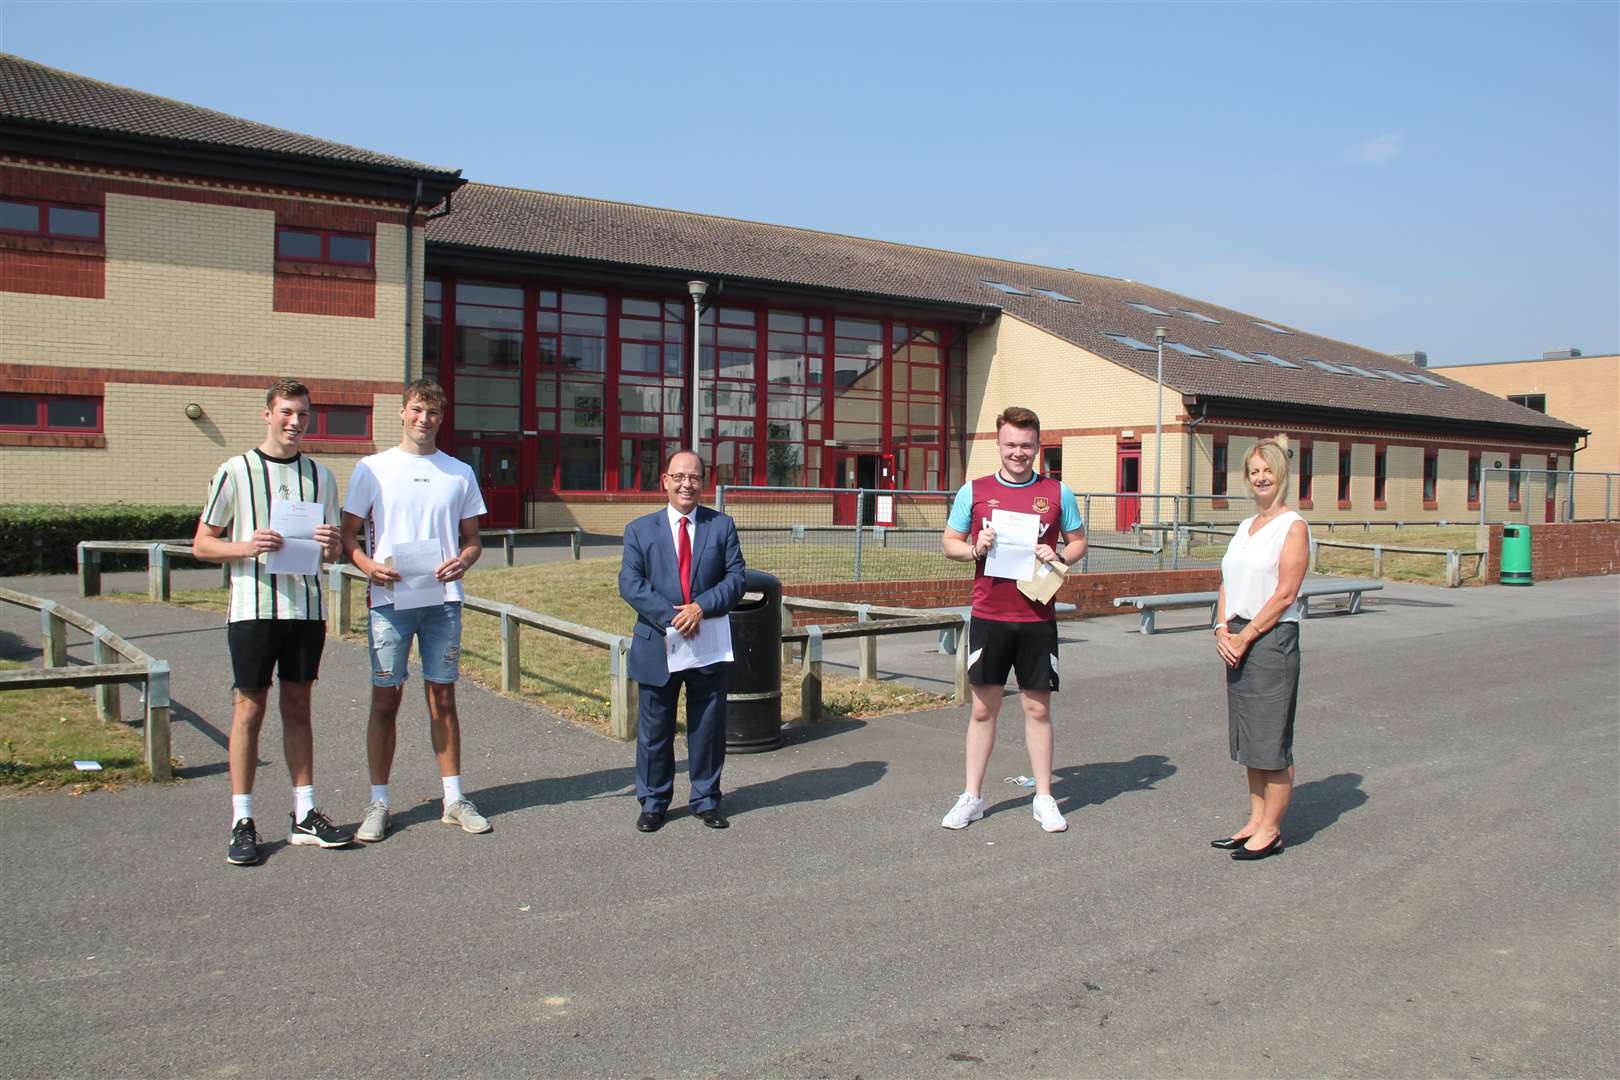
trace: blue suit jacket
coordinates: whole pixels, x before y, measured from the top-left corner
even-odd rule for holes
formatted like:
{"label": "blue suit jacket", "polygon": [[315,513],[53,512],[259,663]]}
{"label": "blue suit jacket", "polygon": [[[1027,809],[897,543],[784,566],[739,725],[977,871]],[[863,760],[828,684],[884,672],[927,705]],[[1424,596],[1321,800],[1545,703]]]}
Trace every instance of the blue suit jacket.
{"label": "blue suit jacket", "polygon": [[[676,607],[684,603],[678,569],[678,558],[665,506],[631,522],[624,532],[621,570],[618,579],[620,596],[638,613],[628,661],[630,678],[647,686],[662,686],[669,681],[664,634],[672,622]],[[734,522],[728,515],[700,506],[695,509],[691,585],[692,600],[701,606],[705,619],[726,614],[738,603],[744,592],[745,567]]]}

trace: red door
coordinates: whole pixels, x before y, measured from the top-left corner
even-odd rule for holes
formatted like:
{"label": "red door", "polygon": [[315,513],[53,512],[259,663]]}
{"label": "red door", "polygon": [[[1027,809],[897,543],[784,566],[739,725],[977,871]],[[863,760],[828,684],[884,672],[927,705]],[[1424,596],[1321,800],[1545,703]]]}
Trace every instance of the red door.
{"label": "red door", "polygon": [[1546,489],[1545,522],[1554,524],[1557,520],[1557,484],[1558,478],[1556,458],[1549,456],[1546,477]]}
{"label": "red door", "polygon": [[[871,489],[880,486],[880,456],[872,453],[844,452],[830,456],[830,476],[827,481],[827,486],[839,489],[833,496],[834,524],[845,525],[856,525],[858,489]],[[861,516],[866,519],[859,523],[869,525],[875,522],[876,506],[873,498],[867,497]],[[891,458],[888,467],[889,481],[881,486],[893,488],[893,467]]]}
{"label": "red door", "polygon": [[1133,528],[1140,520],[1140,466],[1141,450],[1139,444],[1119,445],[1117,453],[1116,500],[1116,515],[1115,530],[1122,532]]}
{"label": "red door", "polygon": [[479,522],[483,528],[514,528],[522,525],[522,497],[519,476],[519,450],[516,444],[481,441],[467,445],[467,459],[477,478],[488,511]]}

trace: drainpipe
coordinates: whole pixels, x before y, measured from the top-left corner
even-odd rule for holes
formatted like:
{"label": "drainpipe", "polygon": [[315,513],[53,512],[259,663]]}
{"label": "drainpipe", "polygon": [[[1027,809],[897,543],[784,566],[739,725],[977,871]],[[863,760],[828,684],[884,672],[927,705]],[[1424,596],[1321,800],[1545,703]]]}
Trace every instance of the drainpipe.
{"label": "drainpipe", "polygon": [[409,384],[413,354],[414,262],[413,228],[415,216],[420,205],[423,185],[419,176],[407,213],[405,224],[405,276],[403,384]]}

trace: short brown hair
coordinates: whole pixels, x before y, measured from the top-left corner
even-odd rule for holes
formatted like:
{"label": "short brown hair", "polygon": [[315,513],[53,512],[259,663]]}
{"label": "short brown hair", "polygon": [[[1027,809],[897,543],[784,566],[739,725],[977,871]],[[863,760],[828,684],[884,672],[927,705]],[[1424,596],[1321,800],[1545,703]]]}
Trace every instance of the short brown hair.
{"label": "short brown hair", "polygon": [[426,378],[413,381],[405,386],[402,397],[402,406],[407,405],[413,400],[420,400],[426,405],[435,407],[442,411],[446,408],[447,401],[445,390],[435,381]]}
{"label": "short brown hair", "polygon": [[665,461],[663,471],[665,475],[669,474],[671,465],[675,457],[688,454],[694,457],[698,462],[698,473],[700,477],[704,474],[704,465],[700,454],[690,447],[683,447],[670,454]]}
{"label": "short brown hair", "polygon": [[1010,425],[1020,429],[1032,429],[1039,433],[1040,429],[1040,421],[1036,413],[1029,409],[1017,406],[1013,406],[1006,409],[997,416],[995,426],[997,435],[1004,425]]}
{"label": "short brown hair", "polygon": [[270,407],[277,398],[294,399],[301,397],[308,399],[310,395],[306,385],[296,380],[288,378],[281,378],[274,381],[267,390],[265,401],[266,408]]}

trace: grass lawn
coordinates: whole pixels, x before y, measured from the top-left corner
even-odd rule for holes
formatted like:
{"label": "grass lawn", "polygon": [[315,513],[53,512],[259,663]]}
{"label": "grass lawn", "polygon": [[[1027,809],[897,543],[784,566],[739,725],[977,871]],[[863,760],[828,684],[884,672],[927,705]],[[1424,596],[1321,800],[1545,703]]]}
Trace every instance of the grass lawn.
{"label": "grass lawn", "polygon": [[[786,584],[794,584],[853,580],[853,540],[843,545],[826,545],[814,543],[761,544],[745,543],[744,555],[749,567],[775,575]],[[947,560],[941,553],[938,536],[924,540],[916,549],[897,546],[902,542],[910,544],[923,538],[907,537],[895,541],[896,546],[882,547],[870,541],[863,547],[861,580],[868,581],[969,579],[972,575],[972,566]]]}
{"label": "grass lawn", "polygon": [[[510,568],[476,569],[467,577],[467,592],[481,598],[508,603],[615,634],[630,635],[635,617],[617,594],[617,559],[593,559]],[[524,627],[521,639],[521,696],[555,713],[606,731],[609,712],[609,671],[606,651]],[[828,674],[823,679],[823,709],[828,716],[865,718],[937,708],[951,699],[897,683],[862,683],[854,678]],[[492,690],[500,687],[499,619],[468,610],[463,619],[463,673]],[[228,602],[225,589],[173,592],[171,603],[224,614]],[[797,669],[783,673],[783,722],[798,720]],[[356,616],[347,636],[364,642],[365,607],[356,584]],[[130,593],[108,598],[144,602],[145,594]],[[413,659],[413,668],[419,678],[419,663]]]}
{"label": "grass lawn", "polygon": [[[1475,548],[1478,533],[1474,526],[1415,526],[1402,528],[1314,530],[1315,540],[1428,548],[1470,550]],[[1443,555],[1412,555],[1384,552],[1383,573],[1386,580],[1445,585],[1445,559]],[[1318,572],[1332,575],[1368,577],[1372,570],[1372,551],[1319,547]],[[1195,544],[1190,551],[1193,558],[1218,560],[1225,553],[1226,543],[1214,544]],[[1461,579],[1464,586],[1481,584],[1477,558],[1464,558],[1461,563]]]}
{"label": "grass lawn", "polygon": [[[68,687],[9,691],[0,694],[0,790],[13,792],[74,786],[86,790],[150,779],[143,762],[142,733],[121,723],[102,724],[97,718],[93,698],[84,690]],[[99,772],[78,772],[72,764],[76,760],[98,760],[104,768]],[[0,669],[10,670],[29,666],[9,661],[0,661]]]}

